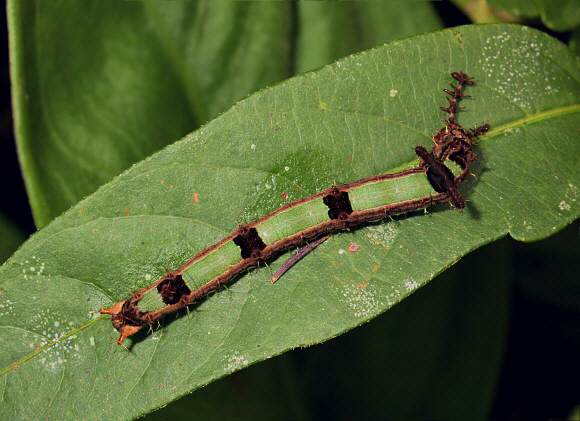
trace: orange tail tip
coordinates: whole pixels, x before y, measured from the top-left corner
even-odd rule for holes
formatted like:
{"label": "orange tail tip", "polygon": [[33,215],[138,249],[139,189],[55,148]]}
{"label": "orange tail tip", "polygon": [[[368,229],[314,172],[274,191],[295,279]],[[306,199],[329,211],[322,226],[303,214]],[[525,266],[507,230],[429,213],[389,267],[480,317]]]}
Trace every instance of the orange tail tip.
{"label": "orange tail tip", "polygon": [[106,309],[102,309],[98,311],[102,314],[105,314],[116,315],[120,313],[123,305],[125,301],[126,300],[119,302],[114,305],[110,308]]}
{"label": "orange tail tip", "polygon": [[143,326],[136,326],[126,325],[122,328],[120,337],[117,341],[117,345],[122,345],[123,341],[128,337],[133,335],[139,331]]}

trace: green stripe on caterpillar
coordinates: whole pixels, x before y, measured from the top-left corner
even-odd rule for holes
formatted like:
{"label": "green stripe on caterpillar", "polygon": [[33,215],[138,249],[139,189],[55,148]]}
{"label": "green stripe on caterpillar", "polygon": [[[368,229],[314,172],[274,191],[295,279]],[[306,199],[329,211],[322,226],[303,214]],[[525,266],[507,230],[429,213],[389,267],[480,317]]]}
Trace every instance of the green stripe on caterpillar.
{"label": "green stripe on caterpillar", "polygon": [[452,90],[444,89],[449,96],[449,106],[441,109],[449,114],[444,126],[434,138],[434,145],[430,152],[420,145],[414,149],[420,161],[417,167],[393,174],[379,175],[332,187],[315,195],[292,202],[253,222],[242,226],[221,241],[194,256],[180,268],[163,276],[150,286],[135,293],[131,298],[119,302],[110,308],[100,310],[104,314],[111,314],[113,326],[121,333],[117,343],[121,344],[125,339],[166,316],[201,300],[235,278],[239,274],[272,258],[283,251],[313,241],[324,235],[382,219],[386,217],[449,202],[459,209],[465,208],[465,202],[457,189],[470,172],[470,164],[474,159],[472,148],[473,141],[490,128],[487,124],[470,131],[465,130],[455,120],[459,101],[468,95],[461,93],[465,86],[473,85],[473,80],[461,72],[451,74],[459,82],[457,87],[451,84]]}

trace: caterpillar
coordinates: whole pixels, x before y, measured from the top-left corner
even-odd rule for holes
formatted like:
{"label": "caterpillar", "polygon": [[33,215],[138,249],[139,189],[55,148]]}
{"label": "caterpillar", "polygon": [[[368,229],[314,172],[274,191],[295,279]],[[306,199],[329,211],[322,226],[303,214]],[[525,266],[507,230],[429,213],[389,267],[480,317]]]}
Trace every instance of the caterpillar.
{"label": "caterpillar", "polygon": [[489,129],[489,124],[484,124],[470,131],[464,129],[456,120],[460,100],[469,96],[462,92],[466,86],[474,85],[473,79],[462,72],[451,73],[452,77],[458,82],[458,86],[451,85],[452,90],[444,89],[450,106],[440,108],[448,114],[444,127],[432,138],[434,142],[431,152],[419,145],[414,148],[419,160],[417,167],[392,174],[379,175],[332,187],[312,196],[294,201],[255,221],[241,226],[231,234],[212,246],[198,253],[177,270],[169,272],[148,287],[133,293],[132,297],[114,304],[111,308],[101,309],[99,313],[111,315],[113,327],[121,334],[117,342],[120,346],[124,340],[168,315],[200,301],[232,280],[239,274],[272,258],[284,250],[309,243],[333,232],[345,230],[362,224],[380,220],[386,217],[449,202],[459,209],[464,209],[466,205],[458,189],[460,185],[470,173],[470,164],[476,159],[471,147],[476,139]]}

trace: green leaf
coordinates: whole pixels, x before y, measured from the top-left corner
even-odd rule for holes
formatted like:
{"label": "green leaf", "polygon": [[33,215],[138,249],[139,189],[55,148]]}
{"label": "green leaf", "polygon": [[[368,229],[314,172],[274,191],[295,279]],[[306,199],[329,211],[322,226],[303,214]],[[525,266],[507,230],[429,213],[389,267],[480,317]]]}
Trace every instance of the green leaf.
{"label": "green leaf", "polygon": [[[497,388],[496,384],[501,366],[509,310],[510,269],[508,237],[470,253],[456,265],[382,315],[365,324],[321,345],[292,351],[233,374],[184,397],[145,417],[146,421],[171,419],[179,414],[194,413],[201,419],[366,419],[436,419],[489,418],[489,409]],[[489,260],[494,262],[493,276],[489,276]],[[223,396],[228,396],[228,404],[223,406]]]}
{"label": "green leaf", "polygon": [[580,3],[576,0],[536,0],[532,1],[526,0],[486,0],[491,8],[508,12],[517,16],[522,16],[530,18],[539,16],[544,24],[549,28],[556,31],[566,31],[580,26]]}
{"label": "green leaf", "polygon": [[[202,1],[194,2],[122,2],[104,0],[90,3],[78,2],[8,1],[15,125],[20,161],[36,223],[40,228],[134,163],[180,138],[227,109],[246,95],[291,76],[296,69],[303,71],[329,63],[343,56],[401,37],[440,28],[431,6],[427,3],[410,5],[401,2],[319,3]],[[321,33],[314,30],[321,27],[327,28]],[[350,28],[348,35],[343,24]]]}
{"label": "green leaf", "polygon": [[[475,248],[508,234],[524,242],[549,237],[579,216],[580,88],[579,60],[561,43],[538,31],[514,25],[466,26],[404,39],[342,60],[253,95],[195,132],[128,170],[33,236],[0,270],[3,396],[1,413],[15,419],[25,407],[29,418],[128,419],[151,411],[222,376],[296,347],[326,341],[381,314]],[[130,352],[116,348],[116,336],[108,317],[98,316],[96,310],[128,297],[132,289],[143,287],[243,224],[276,209],[288,200],[307,196],[336,183],[347,182],[417,163],[412,150],[416,144],[428,145],[445,115],[437,108],[446,103],[441,89],[451,81],[450,72],[463,70],[476,79],[459,120],[466,128],[489,120],[492,130],[478,143],[475,176],[461,187],[469,203],[464,213],[445,206],[335,235],[273,285],[268,282],[271,272],[266,268],[240,276],[228,289],[212,296],[189,313],[167,318],[161,327],[127,341]],[[274,271],[282,264],[287,254],[269,264]],[[351,242],[360,245],[357,253],[345,252]]]}
{"label": "green leaf", "polygon": [[41,227],[134,163],[180,138],[248,94],[286,78],[289,60],[287,36],[290,30],[289,3],[256,2],[249,4],[225,1],[197,2],[121,2],[106,0],[94,2],[78,2],[10,1],[8,10],[11,45],[15,126],[19,156],[36,224]]}
{"label": "green leaf", "polygon": [[426,2],[391,1],[385,2],[297,2],[298,11],[297,22],[299,27],[296,39],[296,73],[302,73],[331,63],[345,56],[403,37],[436,30],[442,28],[441,23],[432,6]]}
{"label": "green leaf", "polygon": [[512,14],[517,16],[534,17],[539,15],[539,8],[537,2],[532,2],[524,0],[487,0],[487,4],[492,8],[499,10],[505,11]]}

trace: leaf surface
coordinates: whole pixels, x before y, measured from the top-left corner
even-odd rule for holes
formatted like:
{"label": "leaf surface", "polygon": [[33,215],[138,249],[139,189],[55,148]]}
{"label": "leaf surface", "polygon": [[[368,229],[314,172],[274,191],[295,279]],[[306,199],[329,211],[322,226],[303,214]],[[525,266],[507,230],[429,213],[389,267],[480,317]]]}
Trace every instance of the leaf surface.
{"label": "leaf surface", "polygon": [[220,0],[192,2],[123,2],[105,0],[88,4],[76,2],[9,2],[12,75],[16,137],[21,166],[36,224],[41,227],[131,165],[180,138],[227,109],[247,95],[292,75],[330,63],[341,57],[397,38],[440,28],[432,7],[428,3],[410,5],[404,2],[367,2],[344,3],[235,2]]}
{"label": "leaf surface", "polygon": [[[345,332],[382,313],[475,248],[508,234],[526,242],[551,235],[578,217],[580,85],[578,60],[564,45],[535,30],[512,25],[483,25],[462,27],[409,38],[358,54],[252,95],[190,135],[131,168],[33,236],[0,270],[2,401],[1,412],[15,418],[26,407],[30,417],[102,419],[128,419],[150,411],[227,374],[296,347],[318,343]],[[268,282],[271,272],[266,268],[243,275],[226,290],[210,297],[188,313],[165,319],[162,327],[128,340],[129,352],[114,349],[116,336],[108,317],[96,315],[97,308],[128,298],[130,291],[147,285],[245,223],[267,214],[290,200],[311,195],[335,183],[347,182],[417,164],[412,149],[417,144],[428,146],[444,115],[438,108],[446,103],[441,89],[451,81],[450,72],[462,70],[476,79],[459,120],[466,128],[489,120],[492,130],[479,143],[473,177],[460,190],[470,202],[463,213],[444,206],[335,235],[273,285]],[[269,263],[276,271],[288,254]],[[360,247],[356,253],[346,252],[352,242]]]}
{"label": "leaf surface", "polygon": [[187,134],[250,93],[281,80],[288,75],[288,35],[290,28],[288,3],[255,2],[250,4],[226,1],[202,2],[120,2],[106,0],[95,2],[10,2],[8,11],[11,43],[15,129],[19,156],[28,193],[37,226],[41,227],[131,165]]}

